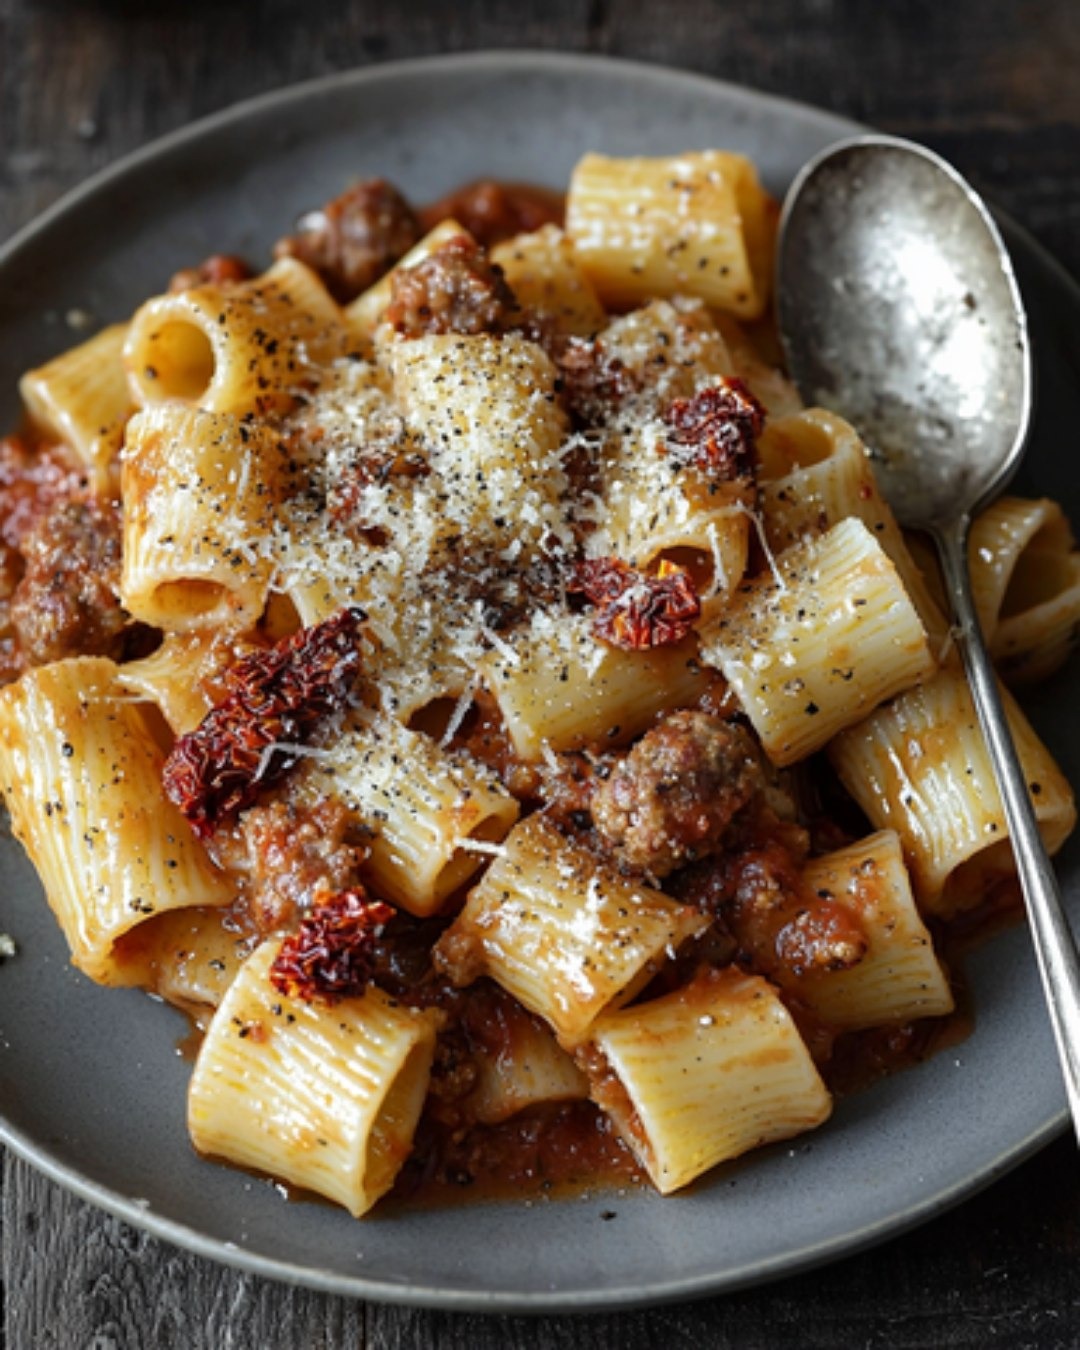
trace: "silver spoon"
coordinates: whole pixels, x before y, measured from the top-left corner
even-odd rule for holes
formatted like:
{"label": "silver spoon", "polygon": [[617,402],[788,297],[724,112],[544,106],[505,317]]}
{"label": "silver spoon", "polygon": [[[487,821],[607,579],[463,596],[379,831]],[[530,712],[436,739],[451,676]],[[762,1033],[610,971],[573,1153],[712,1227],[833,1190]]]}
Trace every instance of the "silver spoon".
{"label": "silver spoon", "polygon": [[833,146],[805,166],[788,193],[781,220],[778,260],[778,318],[790,372],[806,402],[830,407],[853,423],[870,448],[881,487],[901,523],[934,536],[956,622],[954,631],[997,777],[1075,1126],[1080,1138],[1080,965],[1054,873],[1044,847],[973,606],[967,560],[970,520],[1006,483],[1021,459],[1031,416],[1032,368],[1025,313],[1007,251],[983,203],[957,172],[937,155],[905,140],[869,135]]}

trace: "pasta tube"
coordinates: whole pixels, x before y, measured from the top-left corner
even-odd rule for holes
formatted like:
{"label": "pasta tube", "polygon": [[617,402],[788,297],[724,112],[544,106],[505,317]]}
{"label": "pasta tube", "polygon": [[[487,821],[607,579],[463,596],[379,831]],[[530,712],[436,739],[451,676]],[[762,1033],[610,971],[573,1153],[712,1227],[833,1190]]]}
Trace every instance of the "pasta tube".
{"label": "pasta tube", "polygon": [[833,900],[853,912],[865,936],[868,947],[860,960],[849,968],[808,973],[798,978],[797,997],[831,1028],[859,1029],[950,1013],[954,1007],[952,992],[930,936],[915,905],[897,833],[887,829],[807,863],[803,873],[804,886],[816,896]]}
{"label": "pasta tube", "polygon": [[775,990],[764,979],[730,968],[700,975],[686,987],[657,1000],[603,1015],[594,1025],[585,1058],[593,1083],[593,1097],[606,1110],[662,1195],[676,1191],[713,1166],[756,1147],[814,1128],[830,1116],[831,1100],[800,1035]]}
{"label": "pasta tube", "polygon": [[[876,828],[895,828],[900,838],[922,910],[944,916],[980,903],[991,881],[1014,872],[1005,819],[993,772],[966,679],[957,668],[949,666],[924,685],[911,689],[837,737],[828,754],[845,786]],[[1076,812],[1070,787],[1051,756],[1011,696],[1003,688],[1002,699],[1042,836],[1051,854],[1061,846],[1076,822]]]}
{"label": "pasta tube", "polygon": [[105,658],[72,658],[33,670],[0,691],[0,777],[14,832],[38,870],[49,902],[68,941],[74,964],[101,984],[141,984],[147,975],[140,960],[124,961],[117,940],[154,914],[196,905],[223,906],[232,900],[235,892],[227,877],[213,866],[178,811],[165,797],[161,785],[162,753],[140,708],[116,686],[116,666]]}
{"label": "pasta tube", "polygon": [[550,322],[559,333],[589,337],[599,331],[607,323],[605,311],[591,284],[579,266],[571,239],[555,226],[548,225],[533,233],[519,235],[491,249],[491,261],[501,267],[508,285],[525,311],[540,320]]}
{"label": "pasta tube", "polygon": [[606,306],[623,308],[658,296],[689,295],[741,317],[758,317],[766,307],[776,208],[762,188],[752,163],[740,155],[721,151],[707,151],[660,158],[615,159],[589,153],[579,161],[572,175],[567,205],[567,228],[583,267]]}
{"label": "pasta tube", "polygon": [[535,553],[547,536],[566,534],[560,499],[567,486],[560,453],[567,422],[555,396],[556,369],[541,347],[518,336],[437,334],[394,343],[387,349],[396,393],[410,431],[427,447],[445,488],[443,514],[457,522],[476,545],[505,549],[508,561]]}
{"label": "pasta tube", "polygon": [[254,625],[266,604],[274,562],[264,544],[269,538],[283,451],[270,428],[248,426],[235,416],[197,411],[169,403],[136,414],[129,427],[122,468],[124,535],[121,597],[130,614],[148,623],[171,631],[222,625],[236,628]]}
{"label": "pasta tube", "polygon": [[196,1149],[270,1174],[334,1200],[359,1218],[389,1189],[409,1151],[425,1095],[433,1054],[438,1013],[412,1011],[371,985],[362,997],[346,999],[331,1005],[287,997],[276,990],[268,975],[281,943],[270,940],[249,957],[211,1021],[196,1062],[189,1091],[188,1125]]}
{"label": "pasta tube", "polygon": [[419,917],[437,912],[449,896],[478,870],[485,858],[484,845],[501,841],[518,816],[518,803],[484,767],[465,756],[451,757],[423,732],[413,731],[388,716],[377,716],[367,725],[355,720],[327,753],[310,763],[306,787],[317,795],[335,795],[372,833],[367,868],[375,890]]}
{"label": "pasta tube", "polygon": [[100,333],[23,376],[18,387],[31,422],[40,432],[71,447],[88,469],[93,484],[102,491],[108,484],[107,470],[116,457],[122,444],[125,424],[133,409],[122,356],[128,325],[120,324],[105,328]]}
{"label": "pasta tube", "polygon": [[634,996],[668,954],[709,925],[705,916],[692,908],[678,904],[649,887],[623,878],[579,845],[567,840],[542,816],[533,815],[509,834],[498,857],[468,898],[466,905],[441,942],[449,954],[463,948],[473,953],[466,966],[470,974],[486,973],[530,1010],[547,1020],[563,1044],[572,1045],[582,1040],[594,1020],[605,1008],[622,1004]]}
{"label": "pasta tube", "polygon": [[772,761],[779,765],[791,764],[825,745],[839,730],[861,719],[874,706],[929,675],[935,669],[924,629],[888,557],[861,521],[848,518],[821,536],[785,551],[776,561],[776,574],[766,573],[744,584],[718,622],[702,635],[702,659],[717,666],[732,685]]}
{"label": "pasta tube", "polygon": [[142,407],[175,401],[217,413],[265,415],[291,406],[314,372],[345,352],[346,334],[341,312],[315,273],[293,257],[282,258],[260,277],[230,286],[208,284],[154,298],[139,308],[132,321],[124,351],[132,397]]}
{"label": "pasta tube", "polygon": [[1080,558],[1066,517],[1057,502],[1004,497],[997,500],[974,521],[969,538],[969,565],[974,599],[981,626],[991,654],[1005,680],[1012,685],[1027,684],[1049,676],[1063,664],[1075,642],[1080,620]]}
{"label": "pasta tube", "polygon": [[555,751],[579,748],[597,740],[618,745],[645,730],[659,712],[692,702],[709,686],[710,676],[701,663],[692,637],[676,645],[629,652],[603,644],[592,636],[590,617],[539,612],[528,628],[508,634],[481,662],[481,672],[497,703],[516,751],[524,760],[539,760],[546,746]]}
{"label": "pasta tube", "polygon": [[928,633],[932,651],[942,653],[948,638],[948,624],[921,570],[912,557],[895,517],[878,487],[867,451],[852,426],[836,415],[816,407],[770,423],[758,444],[762,463],[761,508],[769,547],[780,552],[811,535],[823,533],[846,518],[861,519],[891,560]]}

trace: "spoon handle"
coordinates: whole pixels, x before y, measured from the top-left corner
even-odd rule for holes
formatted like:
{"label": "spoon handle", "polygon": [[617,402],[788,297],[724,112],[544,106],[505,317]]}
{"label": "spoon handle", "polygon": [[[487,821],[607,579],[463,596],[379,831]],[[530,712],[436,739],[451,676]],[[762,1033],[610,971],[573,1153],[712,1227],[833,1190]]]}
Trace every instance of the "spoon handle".
{"label": "spoon handle", "polygon": [[954,525],[937,532],[936,540],[957,625],[955,634],[997,780],[1028,915],[1039,968],[1064,1075],[1073,1124],[1080,1140],[1080,966],[1075,943],[1063,908],[1059,886],[1042,839],[974,607],[967,558],[967,540],[970,517],[964,516]]}

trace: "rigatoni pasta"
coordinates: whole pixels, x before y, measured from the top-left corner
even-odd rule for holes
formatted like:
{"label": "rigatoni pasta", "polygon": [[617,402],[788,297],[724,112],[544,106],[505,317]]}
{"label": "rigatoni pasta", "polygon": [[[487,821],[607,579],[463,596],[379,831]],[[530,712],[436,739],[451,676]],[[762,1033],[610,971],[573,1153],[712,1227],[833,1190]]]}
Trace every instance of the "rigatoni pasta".
{"label": "rigatoni pasta", "polygon": [[[924,684],[911,689],[838,736],[828,750],[843,783],[875,826],[895,829],[902,840],[908,867],[923,909],[931,913],[948,914],[980,903],[989,882],[1012,872],[1004,812],[968,685],[959,669],[950,664]],[[1072,791],[1047,749],[1007,689],[999,689],[1036,818],[1049,853],[1054,854],[1075,827],[1076,815]]]}
{"label": "rigatoni pasta", "polygon": [[292,404],[315,369],[345,351],[345,329],[341,314],[316,274],[295,259],[285,258],[275,263],[262,277],[230,287],[209,283],[148,301],[133,317],[123,350],[133,399],[142,407],[176,401],[211,412],[240,415],[263,413]]}
{"label": "rigatoni pasta", "polygon": [[268,536],[282,468],[282,448],[268,427],[247,425],[235,415],[188,409],[165,403],[136,414],[128,431],[123,456],[124,546],[121,591],[126,609],[144,622],[172,631],[219,626],[240,628],[253,625],[265,609],[273,565],[259,544]]}
{"label": "rigatoni pasta", "polygon": [[419,917],[440,911],[448,897],[480,868],[485,859],[484,844],[497,845],[514,824],[520,807],[495,776],[470,759],[448,756],[431,737],[404,726],[391,717],[381,716],[366,720],[354,719],[345,727],[336,745],[308,766],[303,791],[319,799],[336,799],[371,831],[367,869],[376,890]]}
{"label": "rigatoni pasta", "polygon": [[1020,685],[1048,677],[1062,665],[1074,644],[1080,621],[1080,560],[1071,529],[1060,506],[1056,502],[1005,497],[991,504],[974,523],[969,539],[969,557],[974,603],[991,655],[1009,684]]}
{"label": "rigatoni pasta", "polygon": [[953,1011],[954,1000],[947,976],[915,903],[898,835],[892,830],[884,830],[808,862],[802,876],[807,893],[843,906],[853,914],[867,940],[864,956],[849,969],[816,971],[798,981],[800,999],[827,1025],[846,1030],[894,1024],[925,1017],[940,1017]]}
{"label": "rigatoni pasta", "polygon": [[692,295],[741,318],[761,315],[768,297],[768,280],[775,213],[748,159],[728,152],[710,151],[653,159],[614,159],[595,154],[586,155],[573,172],[568,202],[568,230],[583,266],[604,302],[615,306],[639,303],[655,296]]}
{"label": "rigatoni pasta", "polygon": [[449,952],[463,946],[469,950],[466,967],[489,976],[529,1010],[544,1018],[566,1046],[580,1042],[599,1013],[631,999],[658,968],[658,964],[706,926],[703,915],[677,904],[650,887],[624,880],[612,869],[599,867],[590,853],[568,841],[539,815],[519,825],[507,838],[495,860],[442,940]]}
{"label": "rigatoni pasta", "polygon": [[105,658],[72,658],[37,669],[0,692],[0,772],[13,829],[38,869],[50,904],[70,944],[74,963],[101,984],[140,984],[146,977],[140,962],[118,960],[117,941],[153,915],[190,906],[225,905],[233,899],[234,886],[197,845],[179,812],[165,799],[161,785],[162,753],[138,704],[125,697],[116,680],[116,666]]}
{"label": "rigatoni pasta", "polygon": [[927,631],[932,651],[940,655],[949,637],[945,618],[917,564],[895,519],[876,482],[868,453],[852,427],[836,414],[816,407],[772,421],[761,440],[762,479],[762,515],[769,546],[777,552],[825,531],[846,518],[857,518],[867,526],[894,566]]}
{"label": "rigatoni pasta", "polygon": [[578,262],[571,239],[554,225],[547,225],[535,233],[519,235],[490,249],[492,261],[501,267],[507,282],[519,302],[541,321],[553,324],[560,333],[589,338],[606,326],[607,315],[595,291]]}
{"label": "rigatoni pasta", "polygon": [[101,490],[109,489],[109,472],[123,443],[125,425],[133,409],[122,355],[128,331],[126,324],[114,324],[35,370],[25,373],[18,388],[29,418],[39,432],[66,444],[77,454]]}
{"label": "rigatoni pasta", "polygon": [[883,700],[927,677],[935,667],[926,632],[887,555],[858,518],[848,517],[821,536],[793,546],[775,559],[775,570],[743,584],[702,642],[703,660],[718,667],[735,690],[773,762],[784,766],[806,757]]}
{"label": "rigatoni pasta", "polygon": [[[619,1129],[662,1195],[679,1189],[716,1164],[774,1140],[786,1138],[821,1124],[831,1112],[831,1099],[786,1008],[766,980],[730,969],[698,978],[673,994],[604,1016],[594,1028],[586,1062],[594,1066],[598,1093],[607,1105]],[[618,1080],[614,1089],[605,1080],[610,1073]]]}
{"label": "rigatoni pasta", "polygon": [[[188,1013],[204,1033],[189,1088],[188,1129],[198,1150],[319,1193],[362,1216],[386,1194],[472,1184],[647,1179],[665,1195],[743,1151],[823,1124],[845,1062],[934,1034],[955,1008],[948,966],[931,932],[1010,882],[1005,824],[935,593],[883,500],[856,428],[797,399],[766,321],[775,206],[741,155],[704,151],[653,159],[584,158],[574,175],[565,219],[534,194],[480,185],[420,214],[382,179],[354,185],[280,242],[265,273],[220,256],[181,273],[132,317],[24,377],[29,437],[3,443],[20,507],[3,525],[11,598],[0,703],[0,785],[80,970],[101,983],[139,984]],[[982,613],[996,657],[1019,682],[1064,660],[1077,622],[1078,553],[1056,505],[1004,500],[974,526]],[[1052,849],[1074,826],[1071,790],[1012,700],[1007,703],[1041,826]]]}
{"label": "rigatoni pasta", "polygon": [[267,979],[277,948],[268,942],[249,957],[211,1021],[193,1072],[188,1112],[192,1140],[200,1151],[276,1175],[342,1204],[358,1218],[390,1188],[409,1146],[422,1108],[433,1053],[437,1013],[413,1012],[373,989],[350,1007],[330,1009],[280,995]]}
{"label": "rigatoni pasta", "polygon": [[632,738],[644,730],[661,711],[690,703],[708,688],[709,676],[692,641],[646,651],[621,652],[596,640],[588,622],[575,614],[538,612],[527,629],[501,640],[482,659],[481,672],[497,703],[516,753],[526,760],[540,759],[544,752],[580,749],[604,737],[611,743]]}

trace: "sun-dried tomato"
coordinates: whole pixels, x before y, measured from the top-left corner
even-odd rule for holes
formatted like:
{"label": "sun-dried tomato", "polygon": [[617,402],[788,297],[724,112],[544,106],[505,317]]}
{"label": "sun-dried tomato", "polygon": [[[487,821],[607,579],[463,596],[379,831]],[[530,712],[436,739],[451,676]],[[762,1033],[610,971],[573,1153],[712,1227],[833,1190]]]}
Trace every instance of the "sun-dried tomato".
{"label": "sun-dried tomato", "polygon": [[765,420],[765,410],[741,379],[720,377],[717,382],[700,390],[690,399],[675,399],[662,415],[669,430],[667,450],[675,457],[696,466],[712,478],[724,481],[752,477],[756,467],[756,439],[762,432]]}
{"label": "sun-dried tomato", "polygon": [[362,887],[342,891],[315,906],[301,921],[297,932],[286,938],[271,967],[270,978],[276,989],[285,996],[333,1002],[343,997],[363,995],[373,973],[373,950],[382,928],[394,915],[394,909],[386,903],[369,900]]}
{"label": "sun-dried tomato", "polygon": [[262,789],[277,780],[298,761],[297,747],[309,742],[322,720],[343,707],[359,670],[358,634],[366,615],[357,607],[347,608],[320,624],[299,631],[267,649],[252,652],[229,667],[219,678],[226,697],[209,712],[197,728],[178,739],[163,768],[165,794],[178,806],[200,839],[210,836],[224,817],[252,803]]}
{"label": "sun-dried tomato", "polygon": [[593,628],[598,639],[627,650],[639,650],[678,642],[689,632],[701,613],[701,603],[689,573],[664,560],[655,575],[643,573],[614,557],[582,560],[575,567],[567,587],[569,592],[584,594],[597,608]]}

